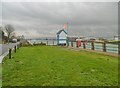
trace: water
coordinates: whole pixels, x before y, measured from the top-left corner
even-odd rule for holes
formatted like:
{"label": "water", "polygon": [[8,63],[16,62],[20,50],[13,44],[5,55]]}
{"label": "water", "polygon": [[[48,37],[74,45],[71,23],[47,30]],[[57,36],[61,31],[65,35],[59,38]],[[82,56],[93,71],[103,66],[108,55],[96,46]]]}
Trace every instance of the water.
{"label": "water", "polygon": [[29,41],[33,44],[34,42],[35,44],[39,43],[43,42],[41,43],[46,43],[46,45],[48,41],[48,45],[53,45],[54,42],[54,45],[57,45],[57,40],[31,40]]}
{"label": "water", "polygon": [[[112,44],[106,44],[106,52],[115,53],[113,54],[118,54],[118,45]],[[56,44],[57,46],[57,40],[32,40],[29,42],[34,43],[42,43],[40,42],[45,43],[47,44],[48,41],[48,46],[49,45],[53,45],[53,41],[55,46]],[[102,47],[102,43],[97,43],[93,44],[95,45],[95,50],[103,51]],[[87,49],[91,49],[91,43],[87,43],[86,46]],[[73,47],[76,47],[76,42],[73,42]],[[83,43],[82,43],[80,48],[83,48]],[[71,42],[69,42],[69,46],[71,46]]]}

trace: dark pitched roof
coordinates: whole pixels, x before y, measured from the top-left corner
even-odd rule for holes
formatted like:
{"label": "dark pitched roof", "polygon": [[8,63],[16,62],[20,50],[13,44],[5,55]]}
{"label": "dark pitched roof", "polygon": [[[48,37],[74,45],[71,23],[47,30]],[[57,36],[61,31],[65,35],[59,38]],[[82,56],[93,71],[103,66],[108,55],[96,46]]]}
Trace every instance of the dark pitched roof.
{"label": "dark pitched roof", "polygon": [[63,29],[61,30],[60,30],[56,33],[59,34],[63,31],[66,35],[68,33]]}

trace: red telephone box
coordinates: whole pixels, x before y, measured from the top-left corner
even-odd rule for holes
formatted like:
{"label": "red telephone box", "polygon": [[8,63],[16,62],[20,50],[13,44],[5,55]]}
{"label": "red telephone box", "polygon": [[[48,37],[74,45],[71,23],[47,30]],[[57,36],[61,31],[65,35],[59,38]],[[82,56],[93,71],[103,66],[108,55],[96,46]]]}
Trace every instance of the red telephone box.
{"label": "red telephone box", "polygon": [[78,47],[82,46],[81,45],[81,40],[76,40],[77,46]]}

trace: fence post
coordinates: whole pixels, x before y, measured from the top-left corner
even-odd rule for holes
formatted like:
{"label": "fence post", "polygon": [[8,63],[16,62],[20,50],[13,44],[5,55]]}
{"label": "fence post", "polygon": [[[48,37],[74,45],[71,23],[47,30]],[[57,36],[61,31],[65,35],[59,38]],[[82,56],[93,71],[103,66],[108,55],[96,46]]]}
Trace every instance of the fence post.
{"label": "fence post", "polygon": [[14,52],[16,53],[16,45],[14,48]]}
{"label": "fence post", "polygon": [[12,51],[10,47],[9,49],[9,59],[11,59],[11,51]]}
{"label": "fence post", "polygon": [[20,44],[18,44],[18,50],[20,48]]}
{"label": "fence post", "polygon": [[71,47],[73,47],[73,42],[71,40]]}
{"label": "fence post", "polygon": [[47,40],[47,44],[48,46],[48,42]]}
{"label": "fence post", "polygon": [[106,52],[106,42],[103,42],[103,52]]}
{"label": "fence post", "polygon": [[54,40],[53,42],[53,47],[54,45]]}
{"label": "fence post", "polygon": [[83,41],[83,48],[86,49],[85,41]]}
{"label": "fence post", "polygon": [[78,49],[78,44],[76,40],[76,46]]}
{"label": "fence post", "polygon": [[118,42],[118,53],[120,56],[120,42]]}
{"label": "fence post", "polygon": [[120,56],[120,50],[118,48],[118,53]]}
{"label": "fence post", "polygon": [[94,50],[95,49],[93,40],[91,43],[91,49]]}

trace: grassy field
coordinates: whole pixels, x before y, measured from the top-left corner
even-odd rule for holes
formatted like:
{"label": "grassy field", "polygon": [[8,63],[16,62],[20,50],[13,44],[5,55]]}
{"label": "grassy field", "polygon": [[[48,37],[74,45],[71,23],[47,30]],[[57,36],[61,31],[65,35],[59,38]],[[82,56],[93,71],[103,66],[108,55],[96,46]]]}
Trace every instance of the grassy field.
{"label": "grassy field", "polygon": [[68,50],[64,48],[51,46],[36,46],[34,47],[23,47],[18,50],[17,49],[17,54],[13,53],[13,58],[11,59],[6,58],[3,64],[3,86],[108,86],[112,85],[113,86],[118,85],[118,61],[117,57],[114,57],[85,51],[78,51],[80,52]]}

